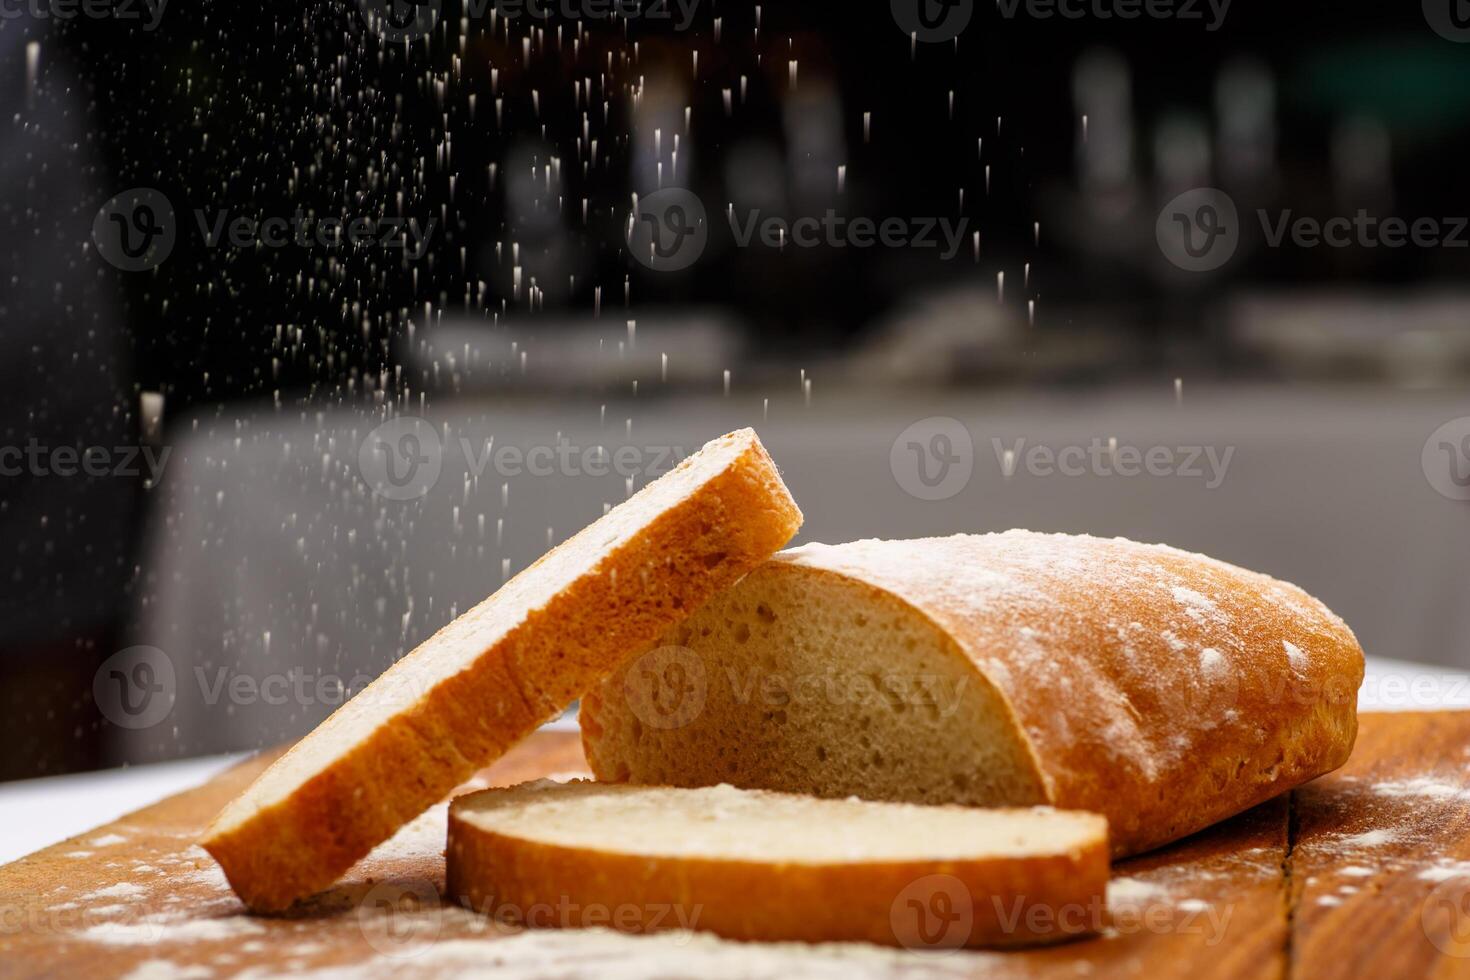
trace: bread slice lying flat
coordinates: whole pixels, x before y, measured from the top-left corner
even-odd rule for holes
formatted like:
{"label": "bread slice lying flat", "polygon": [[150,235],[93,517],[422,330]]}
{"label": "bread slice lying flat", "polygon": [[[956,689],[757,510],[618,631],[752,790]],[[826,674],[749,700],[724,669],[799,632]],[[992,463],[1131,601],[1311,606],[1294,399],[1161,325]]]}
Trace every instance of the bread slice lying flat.
{"label": "bread slice lying flat", "polygon": [[[1116,854],[1140,852],[1184,836],[1343,764],[1353,745],[1364,656],[1350,629],[1323,605],[1294,586],[1200,556],[1124,540],[1009,532],[993,535],[803,547],[778,555],[667,635],[657,656],[637,659],[584,700],[580,724],[591,769],[603,780],[693,786],[725,783],[830,796],[979,805],[1045,804],[1106,814]],[[681,699],[675,711],[668,692],[675,681]]]}
{"label": "bread slice lying flat", "polygon": [[1095,930],[1100,923],[1109,871],[1106,821],[1098,815],[1049,809],[993,810],[823,799],[726,787],[687,789],[544,781],[460,797],[451,804],[447,859],[449,895],[475,910],[532,927],[610,927],[635,933],[689,927],[740,940],[860,941],[913,948],[1001,946],[1056,941]]}
{"label": "bread slice lying flat", "polygon": [[278,910],[330,884],[368,851],[564,708],[637,651],[788,542],[802,521],[799,511],[754,432],[744,429],[714,441],[512,579],[502,589],[435,634],[305,737],[221,813],[201,843],[219,862],[237,894],[255,910]]}

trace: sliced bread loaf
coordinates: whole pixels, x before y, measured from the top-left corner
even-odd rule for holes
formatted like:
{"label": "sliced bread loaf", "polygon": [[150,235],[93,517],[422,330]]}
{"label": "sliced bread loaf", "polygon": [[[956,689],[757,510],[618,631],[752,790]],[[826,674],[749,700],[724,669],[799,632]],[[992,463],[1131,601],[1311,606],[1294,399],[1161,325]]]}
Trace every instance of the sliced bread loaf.
{"label": "sliced bread loaf", "polygon": [[543,781],[460,797],[451,805],[447,856],[448,894],[477,911],[534,928],[607,926],[635,933],[689,927],[740,940],[859,941],[919,948],[1002,946],[1055,941],[1096,930],[1100,925],[1109,870],[1106,821],[1098,815],[1049,809],[993,810],[823,799],[721,786],[689,789]]}
{"label": "sliced bread loaf", "polygon": [[1343,764],[1353,745],[1364,656],[1349,628],[1323,605],[1294,586],[1197,555],[1124,540],[1009,532],[993,535],[803,547],[778,555],[700,611],[584,699],[581,722],[589,764],[601,780],[693,786],[721,783],[831,796],[979,805],[1048,804],[1106,814],[1116,854],[1136,853],[1184,836]]}
{"label": "sliced bread loaf", "polygon": [[522,572],[490,597],[439,631],[299,742],[221,813],[201,843],[221,865],[238,895],[255,910],[278,910],[330,884],[368,851],[564,708],[636,652],[788,542],[802,518],[754,431],[742,430],[714,441]]}

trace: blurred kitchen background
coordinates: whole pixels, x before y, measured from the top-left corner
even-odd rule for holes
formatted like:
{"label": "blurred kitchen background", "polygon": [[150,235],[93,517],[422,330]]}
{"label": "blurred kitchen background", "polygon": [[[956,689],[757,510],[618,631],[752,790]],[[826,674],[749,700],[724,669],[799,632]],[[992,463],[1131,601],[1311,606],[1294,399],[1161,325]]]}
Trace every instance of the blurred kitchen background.
{"label": "blurred kitchen background", "polygon": [[[11,15],[0,21],[0,256],[0,372],[6,409],[0,422],[0,779],[273,745],[297,735],[451,618],[708,439],[741,424],[757,427],[809,518],[799,541],[1033,528],[1163,541],[1296,581],[1345,616],[1370,654],[1470,668],[1470,181],[1470,29],[1434,3],[1177,4],[1175,17],[1102,17],[1119,3],[1068,4],[1081,17],[1035,16],[1050,6],[923,1],[925,39],[904,30],[905,6],[686,0],[661,15],[595,18],[581,0],[542,20],[476,0],[309,2],[278,11],[211,0],[138,3],[137,18]],[[296,217],[417,221],[424,249],[210,241],[212,228]],[[927,222],[939,247],[739,242],[730,227],[761,216],[901,219],[912,233]],[[704,207],[709,242],[686,269],[650,268],[627,235],[661,187],[691,190]],[[1271,241],[1264,224],[1352,217],[1432,219],[1439,243]],[[134,272],[104,245],[112,213],[135,220],[140,187],[172,233],[169,254]],[[423,37],[385,27],[378,9],[438,15]],[[1166,242],[1181,216],[1226,252]]]}

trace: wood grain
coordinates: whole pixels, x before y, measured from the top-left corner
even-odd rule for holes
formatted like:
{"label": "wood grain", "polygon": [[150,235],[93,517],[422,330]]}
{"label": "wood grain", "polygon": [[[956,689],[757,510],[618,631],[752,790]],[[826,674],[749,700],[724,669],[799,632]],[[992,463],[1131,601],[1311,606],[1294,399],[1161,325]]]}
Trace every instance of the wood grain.
{"label": "wood grain", "polygon": [[1291,954],[1294,974],[1314,978],[1470,976],[1470,712],[1434,712],[1385,716],[1364,715],[1364,733],[1348,766],[1297,791],[1291,873],[1294,915]]}
{"label": "wood grain", "polygon": [[[942,956],[854,946],[759,946],[677,934],[634,938],[598,931],[518,931],[442,901],[444,810],[437,807],[357,865],[338,885],[282,916],[250,917],[193,839],[222,804],[248,784],[270,759],[254,759],[199,787],[0,869],[0,972],[9,978],[72,975],[180,979],[319,970],[332,977],[465,974],[493,968],[498,976],[639,976],[653,971],[698,976],[930,977],[970,976],[1229,977],[1470,975],[1470,712],[1364,716],[1357,750],[1345,769],[1161,851],[1116,864],[1101,937],[1048,949]],[[507,785],[535,777],[586,773],[578,738],[572,733],[541,733],[466,786]]]}

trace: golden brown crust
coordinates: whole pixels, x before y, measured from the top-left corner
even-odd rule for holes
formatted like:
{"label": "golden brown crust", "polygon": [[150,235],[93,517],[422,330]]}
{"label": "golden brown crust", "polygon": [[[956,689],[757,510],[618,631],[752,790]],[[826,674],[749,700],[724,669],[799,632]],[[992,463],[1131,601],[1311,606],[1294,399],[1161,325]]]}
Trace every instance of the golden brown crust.
{"label": "golden brown crust", "polygon": [[[800,526],[801,516],[759,440],[747,430],[724,438],[749,440],[731,464],[668,509],[651,515],[642,529],[524,618],[465,669],[446,677],[419,677],[414,700],[395,713],[385,706],[381,725],[283,799],[241,819],[219,820],[200,844],[219,861],[236,892],[255,911],[276,911],[326,886],[379,843],[556,714],[630,656],[785,544]],[[401,682],[414,667],[412,653],[390,671]],[[599,521],[560,548],[571,548],[598,532]],[[371,702],[387,675],[358,695]],[[476,616],[497,601],[494,595],[465,616]],[[452,624],[418,649],[425,650],[454,628]],[[311,751],[309,734],[292,752]]]}
{"label": "golden brown crust", "polygon": [[1102,921],[1110,865],[1105,832],[1069,854],[941,860],[801,864],[690,857],[659,857],[561,845],[498,833],[473,824],[460,813],[467,796],[451,804],[446,862],[448,897],[477,912],[531,927],[608,927],[635,933],[689,927],[742,941],[861,942],[911,948],[992,948],[1060,942],[1093,932]]}
{"label": "golden brown crust", "polygon": [[[1145,852],[1217,822],[1346,763],[1356,734],[1356,695],[1364,670],[1363,653],[1350,629],[1315,599],[1293,585],[1198,555],[1123,540],[1027,534],[962,538],[967,559],[1046,597],[972,602],[952,588],[917,591],[900,585],[900,594],[946,627],[1010,704],[1055,806],[1107,814],[1116,856]],[[1045,563],[1032,560],[1038,546],[1057,550]],[[1219,677],[1210,676],[1206,663],[1218,665]]]}
{"label": "golden brown crust", "polygon": [[[1047,803],[1106,814],[1116,855],[1143,852],[1200,829],[1344,764],[1356,734],[1356,692],[1363,675],[1363,653],[1345,623],[1297,587],[1198,555],[1116,539],[1010,532],[996,535],[806,547],[780,554],[747,581],[753,584],[776,575],[841,576],[896,597],[952,637],[983,683],[998,692],[1029,751],[1017,763],[1034,773]],[[592,769],[603,779],[625,772],[617,734],[624,725],[602,725],[626,709],[615,700],[593,697],[582,735]]]}

